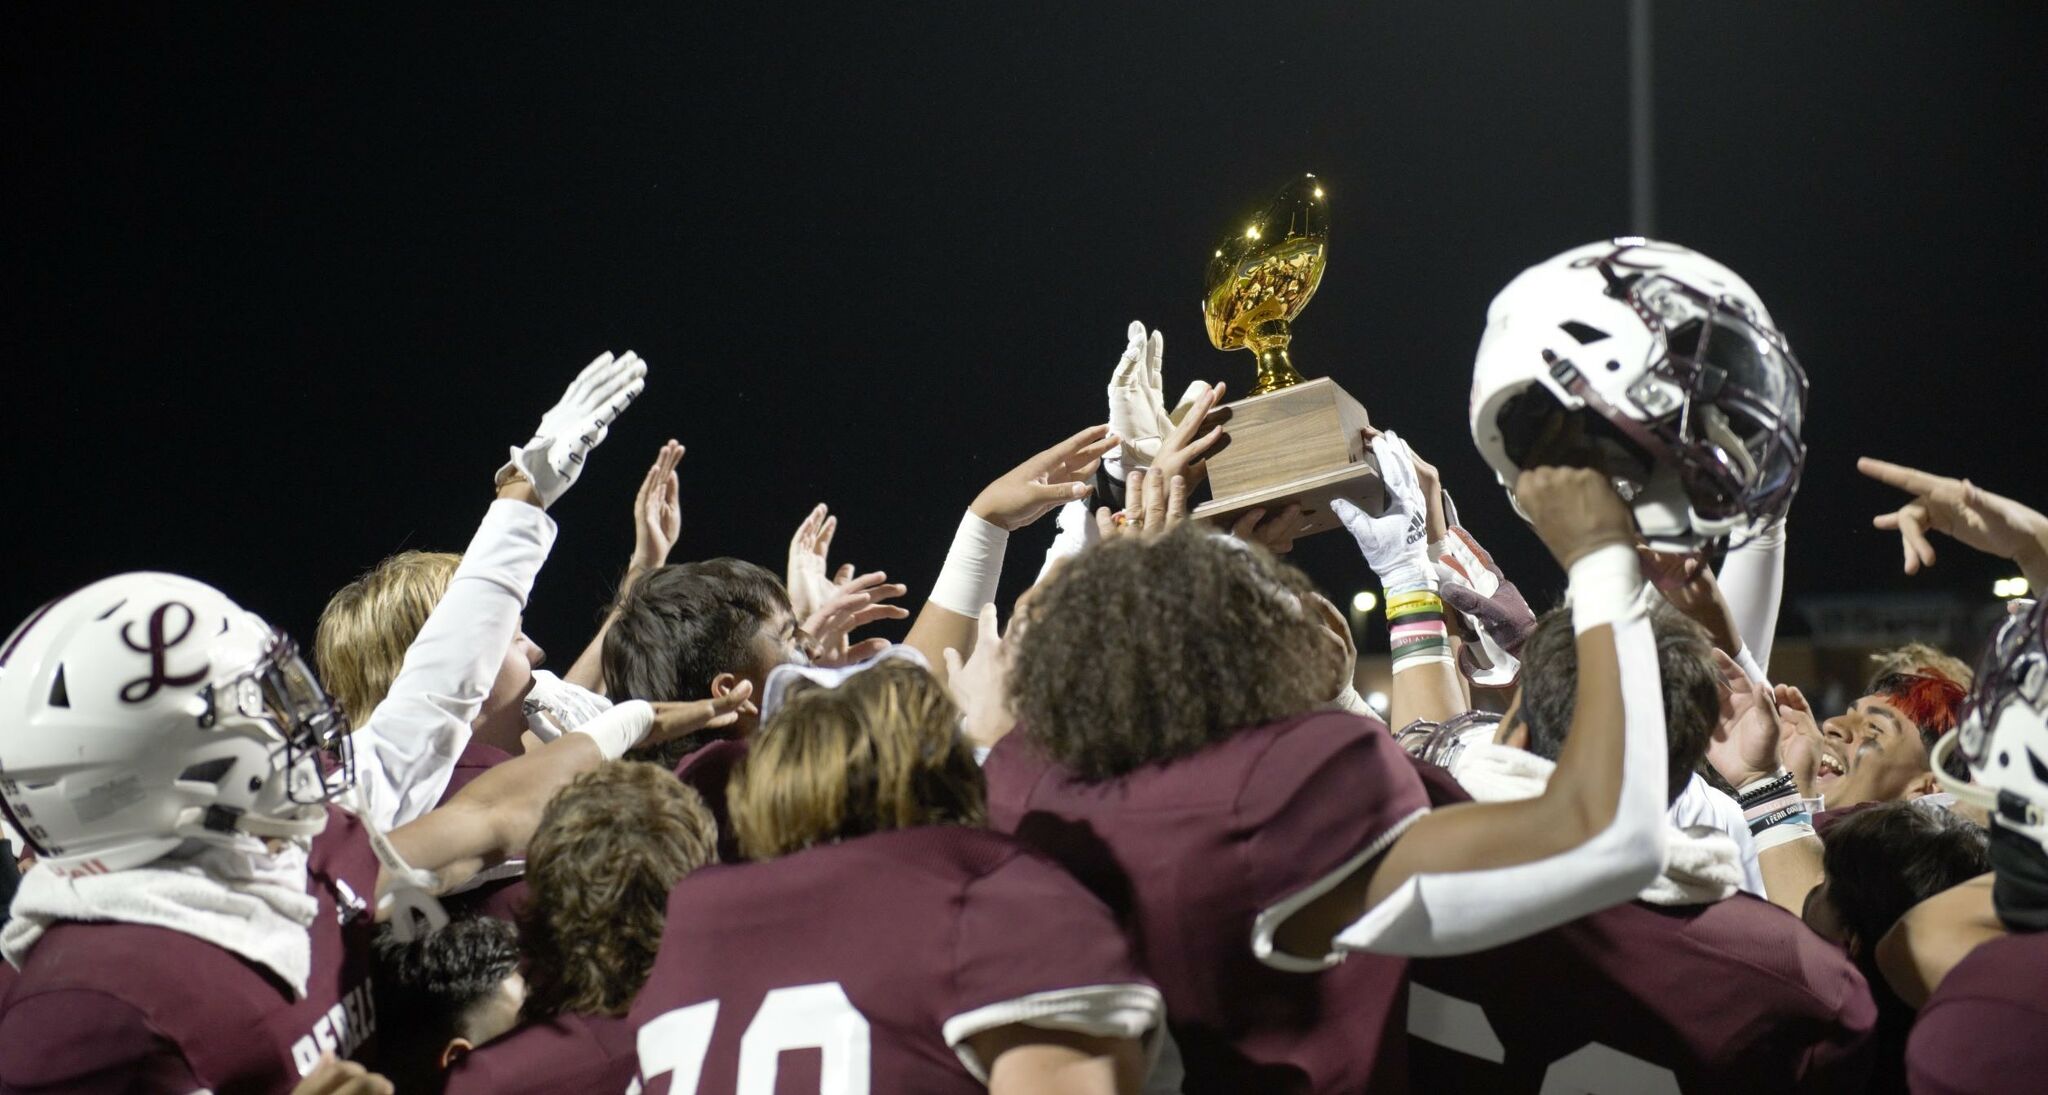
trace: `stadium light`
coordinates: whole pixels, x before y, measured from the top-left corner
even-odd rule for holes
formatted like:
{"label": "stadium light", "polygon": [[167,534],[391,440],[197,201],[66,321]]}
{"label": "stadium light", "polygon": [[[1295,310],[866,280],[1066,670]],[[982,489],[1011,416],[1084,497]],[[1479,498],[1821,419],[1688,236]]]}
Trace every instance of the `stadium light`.
{"label": "stadium light", "polygon": [[1378,599],[1372,591],[1358,591],[1351,600],[1352,611],[1362,614],[1369,614],[1377,607]]}
{"label": "stadium light", "polygon": [[1993,584],[1993,593],[1996,597],[2008,599],[2019,598],[2028,596],[2030,591],[2029,583],[2025,577],[2009,577],[1995,580]]}

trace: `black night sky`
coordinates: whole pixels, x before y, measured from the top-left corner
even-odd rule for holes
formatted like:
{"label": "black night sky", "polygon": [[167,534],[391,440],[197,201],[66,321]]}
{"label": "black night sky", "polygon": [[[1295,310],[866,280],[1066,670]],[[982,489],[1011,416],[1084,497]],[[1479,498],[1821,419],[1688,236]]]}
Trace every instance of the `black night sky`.
{"label": "black night sky", "polygon": [[[490,496],[490,474],[597,351],[635,349],[652,362],[650,385],[556,514],[564,531],[529,611],[528,630],[566,665],[631,548],[630,494],[663,438],[685,441],[683,558],[733,553],[780,569],[789,532],[816,500],[843,514],[835,559],[888,570],[923,596],[966,503],[994,473],[1105,414],[1102,389],[1132,317],[1165,329],[1169,392],[1198,377],[1248,384],[1252,357],[1210,349],[1197,310],[1204,256],[1230,217],[1298,171],[1316,171],[1333,193],[1333,263],[1293,347],[1307,375],[1331,375],[1441,467],[1468,521],[1541,605],[1562,583],[1472,450],[1464,398],[1486,301],[1518,270],[1568,246],[1629,229],[1626,2],[1221,4],[712,4],[154,9],[134,16],[83,4],[7,15],[9,308],[0,410],[7,534],[0,631],[64,590],[127,568],[174,569],[214,582],[305,640],[329,591],[399,547],[461,548]],[[1789,594],[1904,588],[1895,540],[1867,524],[1893,497],[1852,469],[1863,452],[1962,474],[2041,506],[2043,190],[2048,177],[2048,15],[2039,4],[1685,3],[1655,4],[1657,233],[1720,258],[1756,284],[1811,374],[1810,463],[1792,523]],[[1347,537],[1306,541],[1295,557],[1339,596],[1371,581]],[[1916,583],[1985,595],[1999,567],[1954,547]],[[1013,547],[1006,599],[1034,572],[1051,520]]]}

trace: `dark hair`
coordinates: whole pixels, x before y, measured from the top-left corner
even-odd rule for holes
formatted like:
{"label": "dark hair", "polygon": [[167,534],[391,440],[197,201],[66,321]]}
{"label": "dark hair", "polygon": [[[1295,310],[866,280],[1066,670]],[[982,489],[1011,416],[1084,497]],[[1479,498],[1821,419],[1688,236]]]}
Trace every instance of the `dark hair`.
{"label": "dark hair", "polygon": [[1885,802],[1855,811],[1827,828],[1823,837],[1826,898],[1850,936],[1864,949],[1872,948],[1914,904],[1991,870],[1986,830],[1973,822],[1950,811],[1906,802]]}
{"label": "dark hair", "polygon": [[[772,573],[757,565],[730,557],[660,567],[643,575],[622,592],[602,649],[602,671],[607,693],[613,700],[682,701],[709,699],[711,682],[722,673],[746,674],[755,669],[755,640],[762,627],[790,608],[787,593]],[[715,732],[688,735],[662,747],[662,759],[670,764],[716,737]]]}
{"label": "dark hair", "polygon": [[467,1025],[471,1009],[497,992],[504,981],[517,971],[520,959],[515,928],[509,923],[488,916],[454,921],[409,943],[399,940],[391,924],[380,925],[373,942],[373,1001],[378,1016],[379,1068],[399,1090],[439,1090],[439,1054],[451,1039],[469,1036]]}
{"label": "dark hair", "polygon": [[1145,765],[1191,755],[1235,732],[1308,710],[1326,698],[1337,655],[1317,616],[1303,601],[1314,589],[1299,571],[1256,547],[1190,523],[1159,537],[1108,541],[1085,551],[1053,575],[1024,608],[1009,685],[1023,731],[1051,757],[1085,780],[1108,780]]}
{"label": "dark hair", "polygon": [[647,763],[611,762],[579,776],[548,801],[527,851],[528,898],[519,915],[523,949],[528,958],[526,1018],[545,1019],[566,1012],[590,1015],[623,1015],[651,968],[664,929],[667,895],[676,882],[695,868],[716,861],[717,825],[696,791]]}
{"label": "dark hair", "polygon": [[[1701,763],[1719,719],[1719,674],[1709,637],[1703,629],[1661,599],[1652,603],[1648,615],[1657,650],[1668,744],[1668,801],[1677,799]],[[1520,652],[1523,667],[1518,719],[1528,727],[1528,748],[1533,753],[1556,761],[1571,723],[1577,692],[1576,638],[1568,608],[1561,607],[1546,613]]]}

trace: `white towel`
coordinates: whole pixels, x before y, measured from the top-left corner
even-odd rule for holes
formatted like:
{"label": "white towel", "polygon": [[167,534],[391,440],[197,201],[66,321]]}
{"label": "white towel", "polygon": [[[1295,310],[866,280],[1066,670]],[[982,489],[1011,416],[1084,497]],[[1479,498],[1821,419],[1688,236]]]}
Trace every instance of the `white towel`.
{"label": "white towel", "polygon": [[143,867],[67,879],[40,865],[24,874],[8,921],[0,933],[0,952],[19,968],[48,927],[57,921],[107,921],[162,927],[197,937],[274,971],[300,999],[306,995],[311,967],[311,941],[308,929],[317,914],[318,900],[309,893],[306,848],[292,841],[274,855],[252,838],[243,838],[232,848],[208,846],[193,854],[167,857]]}

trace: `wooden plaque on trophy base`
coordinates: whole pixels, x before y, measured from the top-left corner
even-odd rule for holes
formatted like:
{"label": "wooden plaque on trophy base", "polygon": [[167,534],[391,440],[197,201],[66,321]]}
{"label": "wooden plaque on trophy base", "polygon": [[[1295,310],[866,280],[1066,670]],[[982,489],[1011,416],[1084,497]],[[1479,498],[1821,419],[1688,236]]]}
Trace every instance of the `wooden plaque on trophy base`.
{"label": "wooden plaque on trophy base", "polygon": [[1244,511],[1258,506],[1270,515],[1292,501],[1302,506],[1302,536],[1340,527],[1329,507],[1330,499],[1343,496],[1371,515],[1382,512],[1386,503],[1377,467],[1362,431],[1370,424],[1365,409],[1331,379],[1320,378],[1226,405],[1228,444],[1208,459],[1208,478],[1213,498],[1195,509],[1191,516],[1227,527]]}

